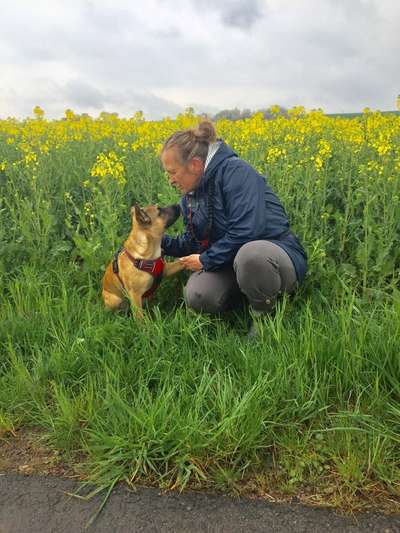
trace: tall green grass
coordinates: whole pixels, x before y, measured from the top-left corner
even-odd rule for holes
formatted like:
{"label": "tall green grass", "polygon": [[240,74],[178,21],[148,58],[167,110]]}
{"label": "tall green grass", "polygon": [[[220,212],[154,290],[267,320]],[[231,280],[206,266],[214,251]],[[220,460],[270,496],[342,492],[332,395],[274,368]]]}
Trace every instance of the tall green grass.
{"label": "tall green grass", "polygon": [[100,278],[81,275],[74,267],[67,266],[40,272],[28,265],[8,283],[6,300],[2,303],[0,335],[2,350],[0,411],[16,424],[42,426],[54,446],[68,452],[85,451],[89,478],[104,487],[120,479],[150,481],[182,487],[195,480],[229,485],[229,471],[240,478],[271,468],[271,461],[284,470],[283,485],[289,490],[318,477],[338,472],[343,483],[356,490],[378,480],[397,491],[400,441],[399,379],[400,298],[397,293],[384,304],[366,304],[349,291],[331,303],[318,298],[281,303],[275,316],[261,320],[262,338],[253,345],[245,341],[246,321],[239,315],[216,319],[187,312],[180,300],[174,309],[153,308],[144,322],[137,323],[131,316],[107,314],[98,302]]}

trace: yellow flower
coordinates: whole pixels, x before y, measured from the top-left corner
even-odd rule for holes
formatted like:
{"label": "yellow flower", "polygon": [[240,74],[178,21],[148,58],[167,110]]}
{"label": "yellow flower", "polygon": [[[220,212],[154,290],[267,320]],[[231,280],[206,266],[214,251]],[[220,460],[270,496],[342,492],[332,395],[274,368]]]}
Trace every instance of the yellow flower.
{"label": "yellow flower", "polygon": [[125,171],[124,165],[121,160],[114,151],[110,151],[108,154],[100,153],[97,157],[95,165],[91,168],[91,176],[100,178],[100,183],[104,183],[107,178],[111,178],[112,179],[122,186],[126,184]]}
{"label": "yellow flower", "polygon": [[271,106],[270,110],[272,114],[279,114],[281,109],[279,105],[274,105],[272,106]]}
{"label": "yellow flower", "polygon": [[68,120],[70,121],[75,119],[75,115],[74,111],[70,109],[66,109],[64,115],[65,113],[66,120]]}
{"label": "yellow flower", "polygon": [[44,110],[39,106],[35,106],[35,109],[34,107],[33,112],[36,118],[40,120],[41,118],[42,120],[45,114]]}

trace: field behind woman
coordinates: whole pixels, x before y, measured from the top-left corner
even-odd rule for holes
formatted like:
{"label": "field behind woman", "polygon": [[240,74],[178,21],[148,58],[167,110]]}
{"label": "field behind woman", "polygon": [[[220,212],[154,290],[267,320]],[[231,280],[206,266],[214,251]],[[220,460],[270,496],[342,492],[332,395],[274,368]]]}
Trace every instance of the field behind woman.
{"label": "field behind woman", "polygon": [[242,121],[217,121],[217,134],[266,176],[286,207],[293,228],[307,248],[310,268],[305,284],[293,299],[280,303],[275,316],[260,321],[262,336],[256,343],[245,342],[249,319],[248,310],[215,319],[187,311],[181,296],[186,274],[163,283],[142,323],[125,314],[108,314],[102,307],[100,289],[103,270],[130,230],[129,208],[133,203],[166,205],[178,200],[162,171],[157,155],[163,140],[174,131],[192,126],[199,120],[189,112],[173,120],[146,123],[139,113],[129,120],[103,114],[96,120],[67,111],[65,120],[47,121],[38,107],[32,120],[0,120],[0,437],[26,426],[42,429],[48,446],[61,450],[67,460],[78,462],[89,480],[109,489],[118,481],[155,483],[162,487],[202,486],[263,494],[296,495],[310,501],[359,507],[373,502],[393,506],[400,498],[400,116],[367,112],[355,119],[329,118],[319,111],[307,113],[301,108],[292,109],[288,116],[265,121],[261,115]]}

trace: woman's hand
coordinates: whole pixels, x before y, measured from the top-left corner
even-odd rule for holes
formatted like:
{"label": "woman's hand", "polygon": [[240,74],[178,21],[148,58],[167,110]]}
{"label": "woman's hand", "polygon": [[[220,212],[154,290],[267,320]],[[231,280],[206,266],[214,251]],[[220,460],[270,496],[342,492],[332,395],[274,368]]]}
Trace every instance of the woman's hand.
{"label": "woman's hand", "polygon": [[194,271],[201,271],[203,268],[202,264],[200,260],[200,254],[194,254],[187,256],[180,258],[179,259],[179,263],[180,262],[184,265],[186,269]]}

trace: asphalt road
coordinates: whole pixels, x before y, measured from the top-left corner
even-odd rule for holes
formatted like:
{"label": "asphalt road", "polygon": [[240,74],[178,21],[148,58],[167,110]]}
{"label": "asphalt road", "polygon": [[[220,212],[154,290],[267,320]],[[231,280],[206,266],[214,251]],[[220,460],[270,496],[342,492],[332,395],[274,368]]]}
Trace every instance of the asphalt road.
{"label": "asphalt road", "polygon": [[15,474],[0,474],[0,533],[72,533],[85,531],[89,533],[150,532],[216,532],[220,533],[253,532],[282,533],[345,532],[394,533],[400,532],[400,515],[390,516],[365,513],[352,517],[346,517],[335,514],[332,510],[295,505],[267,503],[259,500],[235,499],[213,494],[188,492],[182,493],[163,493],[156,489],[142,488],[132,492],[122,485],[115,488],[104,508],[92,524],[86,528],[89,521],[101,504],[102,498],[98,496],[88,501],[69,496],[65,492],[75,492],[79,484],[72,481],[53,477],[26,476]]}

